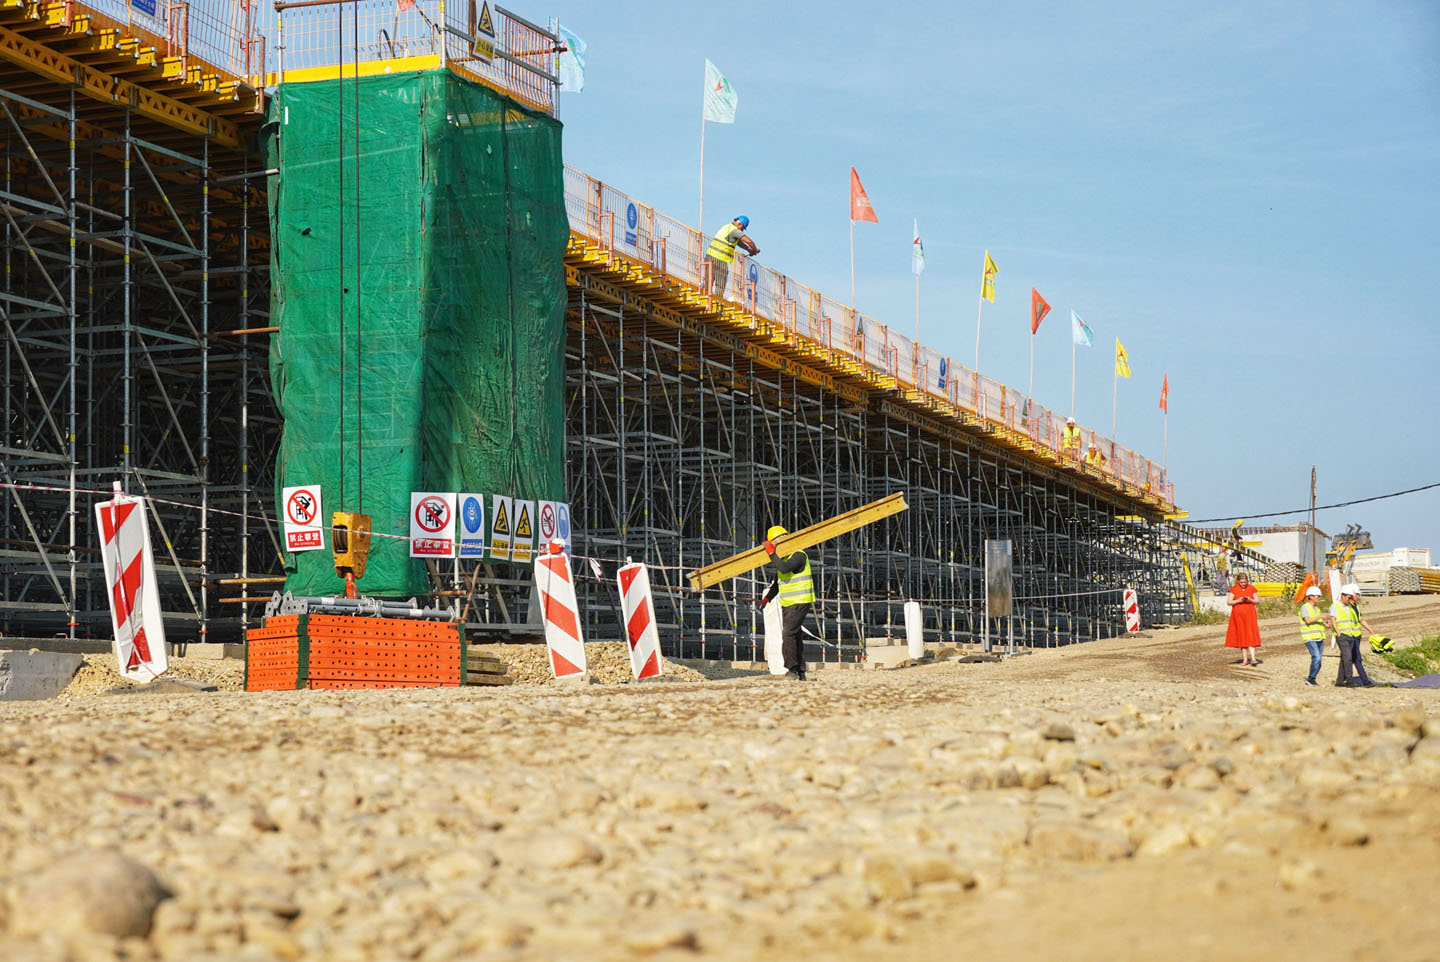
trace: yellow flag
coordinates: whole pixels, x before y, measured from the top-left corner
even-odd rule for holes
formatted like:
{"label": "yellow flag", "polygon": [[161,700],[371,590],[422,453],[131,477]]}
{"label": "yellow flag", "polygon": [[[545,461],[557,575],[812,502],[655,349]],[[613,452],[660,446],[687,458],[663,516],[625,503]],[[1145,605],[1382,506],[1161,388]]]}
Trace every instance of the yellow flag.
{"label": "yellow flag", "polygon": [[994,303],[995,298],[994,279],[998,269],[987,250],[985,253],[981,297]]}
{"label": "yellow flag", "polygon": [[1131,378],[1131,373],[1127,352],[1117,337],[1116,341],[1115,372],[1117,377]]}

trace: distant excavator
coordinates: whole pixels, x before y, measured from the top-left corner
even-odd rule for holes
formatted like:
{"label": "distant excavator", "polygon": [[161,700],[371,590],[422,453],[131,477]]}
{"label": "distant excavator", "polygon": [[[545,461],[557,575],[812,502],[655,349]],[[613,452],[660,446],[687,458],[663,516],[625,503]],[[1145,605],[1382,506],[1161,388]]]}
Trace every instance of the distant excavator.
{"label": "distant excavator", "polygon": [[1349,582],[1353,580],[1353,559],[1356,551],[1374,547],[1370,533],[1360,528],[1359,524],[1349,524],[1343,532],[1332,536],[1331,547],[1326,553],[1327,564],[1340,571],[1342,581]]}

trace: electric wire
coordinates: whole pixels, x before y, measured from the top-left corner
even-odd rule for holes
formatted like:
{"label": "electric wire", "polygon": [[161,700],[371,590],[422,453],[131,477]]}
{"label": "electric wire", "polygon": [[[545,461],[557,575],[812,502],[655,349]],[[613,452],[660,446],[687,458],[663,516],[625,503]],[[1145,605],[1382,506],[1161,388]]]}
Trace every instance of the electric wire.
{"label": "electric wire", "polygon": [[[1391,493],[1330,504],[1314,506],[1313,510],[1317,511],[1345,507],[1392,498],[1440,487],[1440,481]],[[1309,512],[1313,509],[1308,506],[1303,508],[1286,511],[1247,514],[1239,513],[1220,517],[1192,520],[1185,523],[1195,525],[1241,519],[1277,517]]]}

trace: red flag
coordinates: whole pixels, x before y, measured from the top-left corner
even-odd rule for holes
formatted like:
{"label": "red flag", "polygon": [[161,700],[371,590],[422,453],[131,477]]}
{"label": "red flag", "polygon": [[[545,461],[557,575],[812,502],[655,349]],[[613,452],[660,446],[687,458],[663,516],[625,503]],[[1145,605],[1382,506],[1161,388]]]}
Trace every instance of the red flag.
{"label": "red flag", "polygon": [[1052,308],[1038,292],[1032,287],[1032,312],[1031,327],[1032,335],[1037,332],[1039,325]]}
{"label": "red flag", "polygon": [[868,196],[862,186],[855,168],[851,166],[850,217],[851,221],[868,221],[878,223],[878,219],[869,200]]}
{"label": "red flag", "polygon": [[416,5],[416,0],[397,0],[397,4],[399,12],[406,12],[411,9]]}
{"label": "red flag", "polygon": [[1160,398],[1159,408],[1168,413],[1168,371],[1164,376]]}

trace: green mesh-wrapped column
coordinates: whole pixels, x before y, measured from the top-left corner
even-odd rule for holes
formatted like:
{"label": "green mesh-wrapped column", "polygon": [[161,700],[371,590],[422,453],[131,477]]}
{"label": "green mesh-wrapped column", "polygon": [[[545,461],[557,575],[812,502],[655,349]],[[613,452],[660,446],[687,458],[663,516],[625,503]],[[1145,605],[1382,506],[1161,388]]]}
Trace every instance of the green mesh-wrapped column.
{"label": "green mesh-wrapped column", "polygon": [[[533,499],[563,499],[564,249],[568,232],[563,193],[560,124],[485,87],[440,71],[360,78],[357,116],[355,80],[283,85],[270,102],[269,161],[281,171],[269,188],[272,238],[272,378],[284,423],[276,490],[296,484],[322,484],[325,511],[367,511],[376,532],[406,535],[411,490],[495,492]],[[361,589],[366,595],[405,596],[428,590],[422,562],[410,560],[404,541],[376,537]],[[339,589],[328,550],[287,555],[287,591],[330,595]]]}

